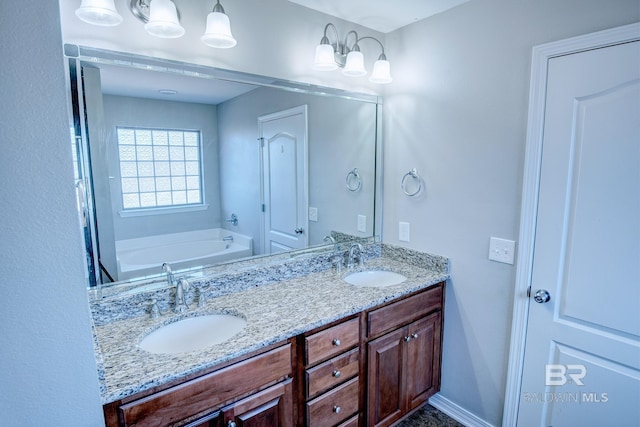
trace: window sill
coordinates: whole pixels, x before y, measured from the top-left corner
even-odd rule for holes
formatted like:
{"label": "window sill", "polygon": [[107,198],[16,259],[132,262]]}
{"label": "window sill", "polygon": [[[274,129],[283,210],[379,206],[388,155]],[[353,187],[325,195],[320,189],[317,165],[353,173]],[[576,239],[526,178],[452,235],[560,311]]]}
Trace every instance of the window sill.
{"label": "window sill", "polygon": [[208,209],[209,205],[207,204],[201,204],[199,205],[177,206],[154,208],[140,209],[122,210],[118,212],[119,216],[124,218],[129,217],[134,217],[155,215],[183,213],[196,211],[200,211]]}

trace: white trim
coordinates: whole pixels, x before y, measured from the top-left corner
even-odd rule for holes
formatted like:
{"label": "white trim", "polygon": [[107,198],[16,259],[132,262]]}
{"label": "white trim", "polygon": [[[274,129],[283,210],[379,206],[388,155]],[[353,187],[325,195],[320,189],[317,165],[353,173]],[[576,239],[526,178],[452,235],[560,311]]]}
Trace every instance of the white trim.
{"label": "white trim", "polygon": [[538,200],[546,94],[548,62],[551,58],[632,41],[640,40],[640,22],[628,25],[534,47],[532,51],[532,64],[527,134],[524,169],[519,240],[520,244],[517,265],[509,357],[502,426],[507,427],[516,426],[522,381],[529,305],[527,294],[532,272]]}
{"label": "white trim", "polygon": [[467,427],[494,427],[493,425],[480,418],[448,399],[444,397],[439,393],[437,393],[429,399],[429,404],[460,423]]}
{"label": "white trim", "polygon": [[207,204],[198,204],[196,205],[187,205],[175,206],[159,207],[136,209],[132,209],[122,210],[118,212],[120,217],[132,217],[156,215],[165,214],[171,214],[205,210],[210,206]]}

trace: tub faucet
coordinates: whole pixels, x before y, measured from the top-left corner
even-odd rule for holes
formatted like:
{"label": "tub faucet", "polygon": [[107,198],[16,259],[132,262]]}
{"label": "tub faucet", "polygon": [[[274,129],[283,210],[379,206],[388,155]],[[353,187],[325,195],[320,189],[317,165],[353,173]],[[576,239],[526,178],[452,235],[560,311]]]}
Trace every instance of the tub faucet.
{"label": "tub faucet", "polygon": [[[363,246],[359,243],[354,243],[349,247],[347,261],[347,269],[354,268],[356,260],[358,261],[358,266],[362,267],[364,265],[363,250]],[[356,254],[357,251],[357,256]]]}
{"label": "tub faucet", "polygon": [[173,312],[177,313],[181,313],[185,312],[188,308],[185,299],[185,293],[189,288],[189,284],[186,279],[182,278],[178,280],[176,286],[175,303]]}
{"label": "tub faucet", "polygon": [[229,235],[230,236],[224,236],[222,240],[224,241],[233,243],[234,239],[233,236]]}
{"label": "tub faucet", "polygon": [[175,284],[175,277],[169,264],[167,263],[163,263],[162,265],[162,269],[167,275],[167,280],[169,285],[172,286]]}

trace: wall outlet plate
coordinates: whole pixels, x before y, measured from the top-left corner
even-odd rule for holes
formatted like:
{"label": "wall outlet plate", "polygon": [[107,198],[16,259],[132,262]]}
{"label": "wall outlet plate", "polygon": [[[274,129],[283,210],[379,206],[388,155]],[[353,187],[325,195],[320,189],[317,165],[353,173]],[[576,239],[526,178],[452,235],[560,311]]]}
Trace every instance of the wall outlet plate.
{"label": "wall outlet plate", "polygon": [[318,208],[314,207],[309,207],[308,212],[308,217],[309,221],[312,221],[317,222],[318,220]]}
{"label": "wall outlet plate", "polygon": [[357,220],[357,228],[358,232],[366,233],[367,223],[367,219],[365,215],[358,215]]}
{"label": "wall outlet plate", "polygon": [[515,241],[509,240],[493,237],[491,237],[490,240],[489,255],[489,259],[499,262],[509,264],[514,264]]}
{"label": "wall outlet plate", "polygon": [[408,242],[410,241],[410,223],[406,222],[399,222],[399,238],[398,236],[399,241]]}

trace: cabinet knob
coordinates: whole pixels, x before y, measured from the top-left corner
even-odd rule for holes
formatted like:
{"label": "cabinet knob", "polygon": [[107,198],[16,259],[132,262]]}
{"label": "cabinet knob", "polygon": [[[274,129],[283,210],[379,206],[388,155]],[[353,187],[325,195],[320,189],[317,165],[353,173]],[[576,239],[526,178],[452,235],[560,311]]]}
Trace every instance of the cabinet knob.
{"label": "cabinet knob", "polygon": [[405,342],[407,342],[411,341],[412,338],[409,336],[405,336],[404,339]]}
{"label": "cabinet knob", "polygon": [[334,339],[332,342],[333,345],[336,346],[340,346],[341,344],[341,343],[340,339]]}
{"label": "cabinet knob", "polygon": [[418,338],[418,334],[417,333],[414,333],[410,336],[414,339],[417,339]]}
{"label": "cabinet knob", "polygon": [[227,426],[230,427],[236,427],[236,423],[232,420],[229,420]]}
{"label": "cabinet knob", "polygon": [[341,407],[339,406],[334,406],[333,408],[333,412],[337,414],[339,414],[341,411]]}
{"label": "cabinet knob", "polygon": [[333,377],[338,378],[341,376],[341,372],[338,370],[334,370],[332,374]]}

